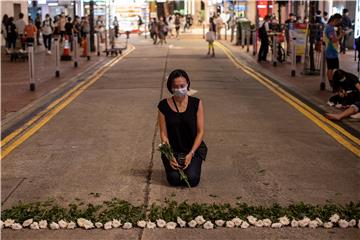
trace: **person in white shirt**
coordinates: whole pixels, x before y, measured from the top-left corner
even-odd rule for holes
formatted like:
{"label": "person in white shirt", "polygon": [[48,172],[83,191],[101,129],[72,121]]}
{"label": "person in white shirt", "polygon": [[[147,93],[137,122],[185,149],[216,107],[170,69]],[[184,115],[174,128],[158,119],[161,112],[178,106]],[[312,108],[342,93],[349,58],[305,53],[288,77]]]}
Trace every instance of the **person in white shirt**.
{"label": "person in white shirt", "polygon": [[43,21],[41,29],[42,31],[44,45],[47,50],[47,54],[51,54],[51,45],[53,30],[53,26],[52,21],[49,14],[46,14],[45,20]]}
{"label": "person in white shirt", "polygon": [[25,40],[24,31],[26,24],[23,18],[24,18],[24,14],[23,13],[19,13],[19,18],[15,23],[16,28],[17,32],[18,35],[21,42],[22,49],[25,50]]}

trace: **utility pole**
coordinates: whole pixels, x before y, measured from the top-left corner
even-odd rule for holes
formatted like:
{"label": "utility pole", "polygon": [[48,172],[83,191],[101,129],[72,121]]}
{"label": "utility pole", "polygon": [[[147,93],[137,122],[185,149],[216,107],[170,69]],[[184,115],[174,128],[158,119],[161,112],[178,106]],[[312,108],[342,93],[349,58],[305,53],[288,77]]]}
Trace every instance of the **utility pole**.
{"label": "utility pole", "polygon": [[90,30],[90,50],[91,52],[95,52],[95,40],[94,35],[95,31],[94,24],[95,23],[94,18],[94,0],[90,0],[90,14],[89,18]]}

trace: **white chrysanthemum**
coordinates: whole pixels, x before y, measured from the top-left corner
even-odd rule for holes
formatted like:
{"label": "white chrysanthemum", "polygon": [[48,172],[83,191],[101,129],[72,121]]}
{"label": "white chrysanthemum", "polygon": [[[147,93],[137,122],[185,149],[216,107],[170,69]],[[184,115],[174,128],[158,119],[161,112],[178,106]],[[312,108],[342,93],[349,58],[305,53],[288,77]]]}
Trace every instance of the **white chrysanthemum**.
{"label": "white chrysanthemum", "polygon": [[294,218],[291,222],[291,227],[296,228],[299,226],[299,222],[296,220]]}
{"label": "white chrysanthemum", "polygon": [[137,222],[137,226],[141,228],[145,228],[147,224],[146,221],[142,220]]}
{"label": "white chrysanthemum", "polygon": [[311,220],[309,218],[305,217],[303,219],[298,221],[299,222],[299,226],[302,227],[307,227]]}
{"label": "white chrysanthemum", "polygon": [[30,225],[30,229],[35,230],[39,230],[40,229],[39,226],[38,222],[34,222]]}
{"label": "white chrysanthemum", "polygon": [[132,223],[128,222],[125,222],[123,226],[123,229],[131,229],[132,227]]}
{"label": "white chrysanthemum", "polygon": [[257,220],[258,219],[254,217],[250,215],[250,216],[247,217],[248,222],[253,225],[255,225],[255,224]]}
{"label": "white chrysanthemum", "polygon": [[208,221],[204,223],[203,228],[209,230],[214,228],[214,224],[210,221]]}
{"label": "white chrysanthemum", "polygon": [[348,228],[349,224],[349,222],[343,219],[340,219],[338,222],[338,223],[341,229],[342,228]]}
{"label": "white chrysanthemum", "polygon": [[243,221],[243,220],[237,217],[235,219],[234,217],[231,221],[235,224],[236,227],[242,226],[241,225]]}
{"label": "white chrysanthemum", "polygon": [[197,226],[197,222],[195,220],[191,220],[188,224],[190,228],[195,228]]}
{"label": "white chrysanthemum", "polygon": [[58,224],[54,222],[53,221],[50,225],[50,229],[54,230],[58,230],[60,228]]}
{"label": "white chrysanthemum", "polygon": [[8,220],[5,220],[4,224],[6,228],[11,227],[14,223],[15,225],[15,220],[10,219],[6,219]]}
{"label": "white chrysanthemum", "polygon": [[11,225],[11,228],[14,230],[19,230],[23,228],[21,224],[17,223],[15,223]]}
{"label": "white chrysanthemum", "polygon": [[264,225],[264,224],[262,220],[258,220],[257,222],[256,220],[255,226],[258,227],[263,227]]}
{"label": "white chrysanthemum", "polygon": [[84,227],[86,230],[94,228],[94,225],[91,221],[87,220],[84,222]]}
{"label": "white chrysanthemum", "polygon": [[318,222],[315,220],[311,221],[310,221],[308,225],[310,227],[308,228],[313,228],[314,229],[318,227]]}
{"label": "white chrysanthemum", "polygon": [[75,229],[76,227],[76,223],[72,221],[68,223],[67,228],[68,229]]}
{"label": "white chrysanthemum", "polygon": [[156,224],[154,222],[148,221],[147,224],[146,228],[149,229],[155,229],[156,228]]}
{"label": "white chrysanthemum", "polygon": [[328,229],[333,228],[333,223],[331,222],[325,222],[323,225],[324,228]]}
{"label": "white chrysanthemum", "polygon": [[39,225],[40,229],[47,229],[48,225],[47,220],[41,220],[40,222],[39,220]]}
{"label": "white chrysanthemum", "polygon": [[340,216],[337,214],[333,214],[329,219],[332,223],[336,223],[340,220]]}
{"label": "white chrysanthemum", "polygon": [[241,225],[241,228],[244,229],[248,228],[250,225],[248,222],[244,221],[243,221]]}
{"label": "white chrysanthemum", "polygon": [[162,219],[158,219],[157,221],[156,219],[156,223],[159,228],[163,228],[166,227],[166,221]]}
{"label": "white chrysanthemum", "polygon": [[4,223],[1,219],[0,221],[0,229],[3,229],[4,227]]}
{"label": "white chrysanthemum", "polygon": [[179,217],[177,217],[177,222],[181,228],[187,227],[186,226],[186,221],[183,220]]}
{"label": "white chrysanthemum", "polygon": [[264,219],[262,220],[264,227],[271,227],[272,221],[269,219]]}
{"label": "white chrysanthemum", "polygon": [[33,223],[33,219],[29,219],[25,221],[24,221],[22,225],[24,227],[28,227]]}
{"label": "white chrysanthemum", "polygon": [[323,226],[323,221],[319,218],[318,217],[314,220],[317,221],[318,225],[319,226]]}
{"label": "white chrysanthemum", "polygon": [[96,229],[97,227],[98,229],[103,227],[103,224],[100,222],[96,222],[95,225]]}
{"label": "white chrysanthemum", "polygon": [[112,222],[112,226],[113,228],[117,228],[121,227],[122,223],[121,225],[121,220],[113,219]]}
{"label": "white chrysanthemum", "polygon": [[104,224],[104,229],[107,230],[112,228],[112,221],[109,221]]}
{"label": "white chrysanthemum", "polygon": [[68,224],[66,221],[62,220],[61,219],[58,223],[60,228],[63,229],[67,228]]}
{"label": "white chrysanthemum", "polygon": [[77,218],[77,223],[79,227],[83,228],[85,225],[85,223],[87,220],[83,218],[79,218],[78,220]]}
{"label": "white chrysanthemum", "polygon": [[226,227],[229,228],[234,228],[235,227],[235,223],[232,221],[226,221]]}
{"label": "white chrysanthemum", "polygon": [[283,225],[279,222],[275,222],[277,223],[272,223],[271,228],[281,228],[282,226]]}
{"label": "white chrysanthemum", "polygon": [[215,222],[216,226],[221,227],[225,224],[225,221],[223,220],[216,220]]}
{"label": "white chrysanthemum", "polygon": [[176,228],[177,224],[178,223],[173,222],[169,222],[167,223],[166,224],[166,229],[171,229],[172,230]]}
{"label": "white chrysanthemum", "polygon": [[355,227],[356,225],[356,221],[357,220],[353,219],[349,221],[349,227]]}
{"label": "white chrysanthemum", "polygon": [[286,226],[290,224],[290,221],[287,216],[284,216],[279,218],[279,222],[284,226]]}
{"label": "white chrysanthemum", "polygon": [[202,217],[204,216],[198,216],[195,218],[195,222],[196,221],[198,225],[201,225],[205,223],[207,221]]}

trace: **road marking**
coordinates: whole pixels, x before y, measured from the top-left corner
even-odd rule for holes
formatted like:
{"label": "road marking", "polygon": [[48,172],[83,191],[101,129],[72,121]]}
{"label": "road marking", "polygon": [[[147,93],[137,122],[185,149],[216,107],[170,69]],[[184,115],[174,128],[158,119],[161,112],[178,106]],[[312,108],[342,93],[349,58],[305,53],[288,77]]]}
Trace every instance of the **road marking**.
{"label": "road marking", "polygon": [[[354,136],[340,126],[329,120],[315,110],[310,107],[294,96],[287,92],[280,86],[259,73],[254,71],[253,69],[239,62],[239,61],[229,49],[220,43],[216,42],[216,46],[220,47],[228,57],[234,65],[252,77],[270,90],[292,106],[321,128],[322,129],[337,141],[357,156],[360,157],[360,149],[359,147],[360,143],[360,139]],[[356,144],[358,146],[355,146],[345,138],[341,135],[328,126],[329,125],[341,133]],[[327,123],[328,125],[324,124]]]}
{"label": "road marking", "polygon": [[[45,109],[39,113],[21,127],[10,134],[5,138],[1,142],[1,160],[2,160],[17,147],[24,142],[54,117],[54,116],[68,105],[85,90],[93,84],[107,71],[118,62],[132,52],[135,48],[133,45],[129,50],[129,51],[120,56],[115,58],[106,64],[95,72],[86,80],[73,88],[61,97],[53,102]],[[17,139],[14,139],[22,133],[25,133]]]}

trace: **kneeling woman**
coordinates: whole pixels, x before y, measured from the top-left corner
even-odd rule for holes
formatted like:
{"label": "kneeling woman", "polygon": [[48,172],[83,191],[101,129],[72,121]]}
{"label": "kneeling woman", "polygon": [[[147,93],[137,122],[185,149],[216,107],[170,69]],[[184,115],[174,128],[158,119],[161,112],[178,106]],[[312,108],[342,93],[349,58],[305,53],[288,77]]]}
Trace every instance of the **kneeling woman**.
{"label": "kneeling woman", "polygon": [[175,159],[168,159],[163,155],[161,156],[165,168],[167,179],[170,185],[176,186],[185,185],[181,179],[178,170],[182,169],[187,176],[191,187],[195,187],[199,184],[200,180],[202,161],[205,160],[207,149],[203,141],[204,129],[204,112],[202,102],[200,99],[186,95],[190,88],[190,80],[187,74],[184,70],[174,70],[169,76],[167,82],[167,87],[169,91],[173,96],[162,100],[158,105],[158,118],[160,130],[160,135],[162,143],[169,143],[173,150]]}

